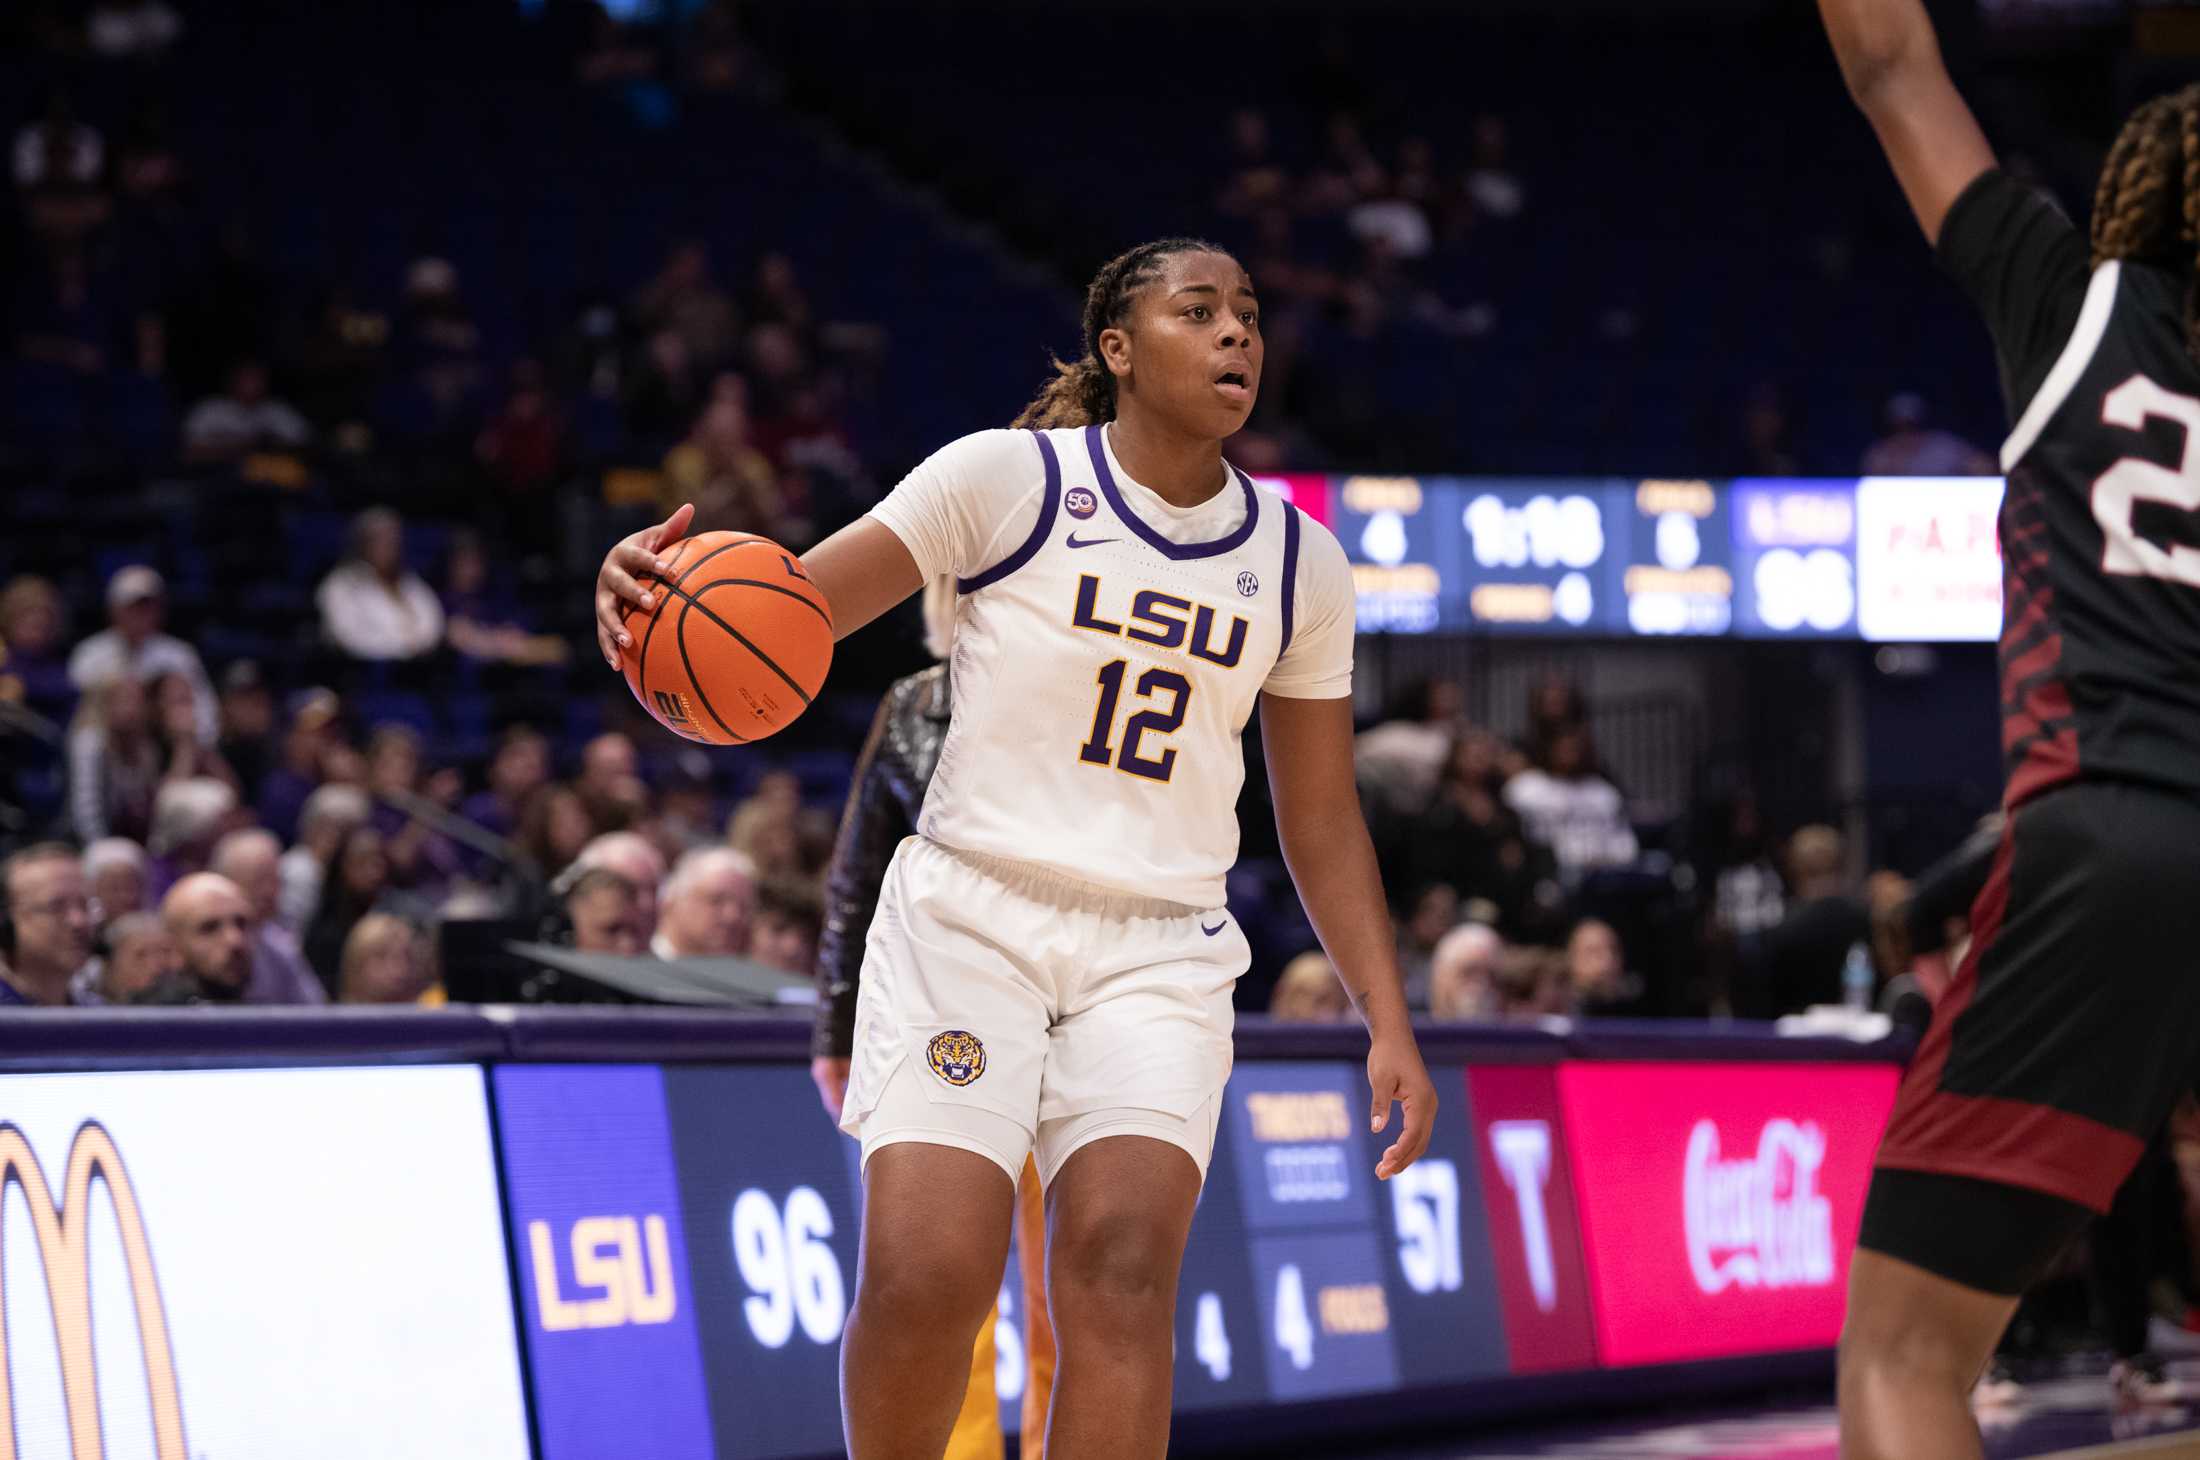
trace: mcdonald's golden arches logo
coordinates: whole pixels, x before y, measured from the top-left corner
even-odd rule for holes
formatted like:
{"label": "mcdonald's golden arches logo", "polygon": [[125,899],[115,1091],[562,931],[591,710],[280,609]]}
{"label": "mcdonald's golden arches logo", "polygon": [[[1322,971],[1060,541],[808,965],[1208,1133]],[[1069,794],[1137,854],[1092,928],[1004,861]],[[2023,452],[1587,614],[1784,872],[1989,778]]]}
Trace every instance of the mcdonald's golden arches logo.
{"label": "mcdonald's golden arches logo", "polygon": [[[117,1217],[145,1366],[157,1460],[188,1460],[171,1344],[144,1220],[123,1161],[110,1134],[96,1119],[81,1123],[72,1140],[58,1203],[30,1142],[13,1122],[0,1123],[0,1204],[10,1183],[23,1188],[46,1281],[61,1371],[72,1460],[103,1460],[105,1453],[90,1305],[89,1196],[94,1175],[105,1182]],[[4,1321],[0,1321],[0,1460],[17,1460],[15,1402]],[[4,1263],[0,1263],[0,1312],[5,1312]]]}

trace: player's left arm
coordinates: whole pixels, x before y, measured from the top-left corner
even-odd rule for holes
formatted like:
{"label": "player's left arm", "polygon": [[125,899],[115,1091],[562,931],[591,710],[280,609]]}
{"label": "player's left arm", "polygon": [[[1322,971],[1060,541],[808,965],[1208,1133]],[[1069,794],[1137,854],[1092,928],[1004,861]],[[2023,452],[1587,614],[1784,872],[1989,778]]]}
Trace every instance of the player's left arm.
{"label": "player's left arm", "polygon": [[1386,1128],[1394,1100],[1404,1107],[1403,1131],[1381,1157],[1376,1174],[1384,1180],[1411,1165],[1428,1147],[1437,1100],[1412,1030],[1388,912],[1373,847],[1363,819],[1354,776],[1352,704],[1349,698],[1303,699],[1264,692],[1261,700],[1262,734],[1282,850],[1314,929],[1372,1036],[1368,1072],[1373,1094],[1372,1130]]}
{"label": "player's left arm", "polygon": [[1948,74],[1930,18],[1921,0],[1818,0],[1822,17],[1849,91],[1874,128],[1927,240],[1936,244],[1950,207],[1975,180],[1995,166],[1995,157],[1974,116]]}

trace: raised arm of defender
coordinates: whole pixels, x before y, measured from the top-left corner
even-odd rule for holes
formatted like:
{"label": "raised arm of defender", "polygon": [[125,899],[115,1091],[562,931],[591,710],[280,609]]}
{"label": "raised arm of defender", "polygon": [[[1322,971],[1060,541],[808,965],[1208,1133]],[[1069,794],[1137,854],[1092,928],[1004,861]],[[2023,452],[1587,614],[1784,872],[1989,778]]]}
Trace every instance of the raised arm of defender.
{"label": "raised arm of defender", "polygon": [[1932,24],[1920,0],[1819,0],[1821,13],[1849,91],[1872,124],[1928,241],[1936,243],[1950,206],[1972,182],[1995,165],[1994,155],[1975,119],[1947,73]]}

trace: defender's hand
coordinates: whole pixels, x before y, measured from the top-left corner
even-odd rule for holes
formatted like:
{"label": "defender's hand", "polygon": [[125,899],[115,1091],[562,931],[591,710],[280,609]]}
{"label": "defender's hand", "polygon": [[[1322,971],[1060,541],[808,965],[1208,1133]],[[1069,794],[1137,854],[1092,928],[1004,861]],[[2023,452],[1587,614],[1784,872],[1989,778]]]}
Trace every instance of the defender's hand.
{"label": "defender's hand", "polygon": [[620,622],[623,606],[653,608],[656,596],[638,580],[642,575],[660,572],[664,567],[656,555],[683,537],[694,516],[693,504],[683,504],[664,522],[628,536],[610,549],[599,571],[595,592],[595,614],[599,648],[612,670],[621,670],[620,652],[634,645]]}

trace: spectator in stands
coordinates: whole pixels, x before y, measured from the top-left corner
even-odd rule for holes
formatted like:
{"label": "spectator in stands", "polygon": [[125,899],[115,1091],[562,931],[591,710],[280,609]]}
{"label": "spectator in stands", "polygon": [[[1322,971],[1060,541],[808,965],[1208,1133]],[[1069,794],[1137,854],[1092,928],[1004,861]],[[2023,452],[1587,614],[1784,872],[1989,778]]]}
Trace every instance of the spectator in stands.
{"label": "spectator in stands", "polygon": [[690,356],[685,342],[678,332],[667,327],[646,336],[643,354],[629,377],[625,408],[626,422],[632,434],[641,441],[662,445],[676,439],[695,417],[705,397],[705,378]]}
{"label": "spectator in stands", "polygon": [[1433,1018],[1448,1021],[1479,1021],[1494,1018],[1497,1012],[1495,973],[1506,946],[1497,931],[1485,924],[1468,921],[1453,928],[1439,941],[1432,959],[1426,1009]]}
{"label": "spectator in stands", "polygon": [[80,643],[69,658],[68,675],[80,691],[89,691],[94,685],[126,675],[149,682],[167,672],[181,673],[192,683],[200,739],[211,743],[218,734],[218,706],[198,651],[162,631],[166,609],[166,585],[157,571],[145,565],[131,565],[118,570],[109,581],[106,596],[111,625]]}
{"label": "spectator in stands", "polygon": [[148,995],[181,976],[183,970],[182,951],[159,915],[150,911],[133,911],[109,923],[100,940],[105,954],[77,975],[76,1002],[91,1005],[127,1005],[144,1001]]}
{"label": "spectator in stands", "polygon": [[1744,989],[1737,991],[1737,1011],[1767,1018],[1842,1001],[1842,973],[1850,948],[1869,944],[1872,929],[1866,908],[1849,890],[1845,869],[1846,851],[1843,836],[1830,826],[1812,825],[1798,830],[1788,844],[1788,873],[1793,896],[1789,912],[1776,927],[1742,946]]}
{"label": "spectator in stands", "polygon": [[359,920],[376,909],[391,888],[382,835],[370,825],[361,824],[345,835],[328,867],[320,898],[302,943],[309,964],[330,994],[337,991],[344,945]]}
{"label": "spectator in stands", "polygon": [[1288,205],[1289,175],[1272,156],[1270,132],[1265,113],[1247,106],[1233,113],[1230,132],[1229,177],[1214,203],[1218,212],[1231,217],[1252,216]]}
{"label": "spectator in stands", "polygon": [[1576,1011],[1564,952],[1538,946],[1516,946],[1506,949],[1498,959],[1494,979],[1502,1017],[1522,1019],[1571,1016]]}
{"label": "spectator in stands", "polygon": [[374,728],[368,743],[368,791],[375,800],[370,822],[382,833],[391,882],[398,888],[439,891],[461,872],[461,859],[456,846],[416,813],[409,803],[419,800],[448,808],[455,804],[463,784],[455,771],[445,769],[426,776],[423,771],[423,745],[419,733],[404,723],[387,723]]}
{"label": "spectator in stands", "polygon": [[228,879],[245,898],[248,909],[252,967],[245,1000],[255,1004],[325,1004],[327,993],[307,962],[299,941],[280,921],[281,882],[279,864],[282,848],[274,836],[263,829],[251,828],[228,833],[216,846],[210,861],[210,870]]}
{"label": "spectator in stands", "polygon": [[1476,119],[1473,130],[1472,160],[1464,179],[1466,192],[1477,212],[1488,218],[1507,221],[1518,218],[1525,208],[1525,188],[1509,163],[1509,132],[1503,120],[1495,115],[1486,114]]}
{"label": "spectator in stands", "polygon": [[82,855],[82,870],[94,904],[97,921],[102,928],[121,917],[151,909],[152,904],[149,863],[145,851],[137,842],[121,837],[106,837],[88,843]]}
{"label": "spectator in stands", "polygon": [[657,66],[656,52],[642,40],[636,28],[621,23],[600,0],[584,0],[587,13],[587,39],[575,63],[575,77],[585,85],[608,85],[643,80],[654,76]]}
{"label": "spectator in stands", "polygon": [[568,785],[547,785],[536,792],[522,812],[516,842],[522,854],[544,880],[551,879],[571,865],[592,836],[592,824],[581,796]]}
{"label": "spectator in stands", "polygon": [[749,797],[734,810],[727,827],[727,842],[750,857],[763,877],[800,877],[803,873],[799,801],[760,794]]}
{"label": "spectator in stands", "polygon": [[[17,304],[15,350],[24,360],[60,369],[78,377],[96,376],[116,361],[123,341],[124,321],[113,273],[94,269],[81,244],[63,243],[55,245],[22,274]],[[49,199],[44,206],[56,210],[81,206]]]}
{"label": "spectator in stands", "polygon": [[164,892],[178,880],[208,868],[215,844],[235,825],[240,805],[230,784],[208,776],[168,780],[156,791],[146,845],[151,861],[152,884],[157,892]]}
{"label": "spectator in stands", "polygon": [[89,686],[67,738],[70,823],[77,840],[86,844],[108,836],[144,839],[151,825],[154,797],[162,777],[162,756],[153,731],[144,685],[136,677],[124,674]]}
{"label": "spectator in stands", "polygon": [[211,872],[201,872],[182,878],[162,899],[161,916],[181,953],[183,978],[198,1002],[229,1004],[245,1002],[253,971],[250,909],[244,896],[230,880]]}
{"label": "spectator in stands", "polygon": [[1460,920],[1460,891],[1450,884],[1439,882],[1424,886],[1414,894],[1407,917],[1401,921],[1397,935],[1398,958],[1410,1007],[1426,1007],[1433,951],[1445,934]]}
{"label": "spectator in stands", "polygon": [[709,758],[697,750],[684,750],[677,755],[658,795],[654,825],[656,838],[672,858],[687,851],[721,843],[724,820],[719,807]]}
{"label": "spectator in stands", "polygon": [[1526,735],[1520,746],[1522,761],[1509,767],[1508,774],[1516,774],[1545,754],[1551,742],[1561,734],[1588,729],[1588,710],[1585,696],[1578,681],[1566,675],[1553,672],[1542,676],[1533,683],[1528,694]]}
{"label": "spectator in stands", "polygon": [[100,131],[78,119],[67,91],[56,85],[49,90],[41,115],[17,131],[12,146],[12,175],[17,186],[27,194],[92,190],[98,186],[105,170],[105,143]]}
{"label": "spectator in stands", "polygon": [[574,784],[594,826],[601,830],[615,830],[630,824],[642,804],[646,804],[647,793],[638,776],[638,756],[632,739],[616,731],[595,736],[583,748],[580,774]]}
{"label": "spectator in stands", "polygon": [[668,330],[679,337],[689,360],[701,371],[711,371],[730,358],[739,340],[740,316],[732,298],[714,279],[707,245],[700,237],[675,240],[657,274],[635,293],[628,314],[638,334],[645,336]]}
{"label": "spectator in stands", "polygon": [[813,879],[773,877],[767,873],[758,884],[757,902],[749,955],[755,962],[807,980],[813,974],[817,943],[823,928],[823,903]]}
{"label": "spectator in stands", "polygon": [[377,386],[387,373],[386,362],[393,331],[388,314],[361,304],[353,287],[341,284],[329,290],[314,311],[314,321],[290,362],[285,374],[307,415],[342,449],[358,450],[371,440],[366,424]]}
{"label": "spectator in stands", "polygon": [[738,89],[750,70],[749,48],[740,26],[738,11],[732,0],[709,0],[691,19],[683,54],[689,68],[688,82],[699,90],[728,91]]}
{"label": "spectator in stands", "polygon": [[195,461],[230,461],[257,451],[278,451],[302,448],[312,440],[311,426],[293,406],[272,395],[267,367],[258,360],[244,360],[230,370],[224,392],[201,401],[183,419],[182,438],[186,456]]}
{"label": "spectator in stands", "polygon": [[665,884],[662,908],[650,950],[661,958],[740,956],[748,952],[757,896],[755,866],[740,852],[722,846],[696,849],[679,858]]}
{"label": "spectator in stands", "polygon": [[1383,259],[1416,260],[1426,257],[1433,245],[1433,229],[1421,204],[1399,194],[1386,174],[1374,167],[1355,180],[1362,196],[1347,213],[1346,224],[1353,237],[1379,251]]}
{"label": "spectator in stands", "polygon": [[0,910],[7,920],[0,927],[0,1006],[63,1006],[76,1001],[70,983],[89,958],[92,948],[93,910],[78,853],[61,842],[31,844],[0,863]]}
{"label": "spectator in stands", "polygon": [[1389,862],[1401,886],[1410,887],[1442,882],[1497,905],[1499,923],[1520,937],[1537,930],[1541,909],[1557,901],[1556,868],[1547,849],[1530,842],[1519,816],[1501,798],[1503,748],[1494,735],[1472,728],[1456,740],[1433,798],[1425,801],[1414,815],[1393,819],[1385,826],[1386,842],[1392,844]]}
{"label": "spectator in stands", "polygon": [[353,522],[351,554],[324,579],[316,595],[324,634],[347,654],[362,661],[412,660],[432,652],[443,642],[444,620],[440,602],[426,583],[403,563],[403,520],[391,509],[377,507],[361,513]]}
{"label": "spectator in stands", "polygon": [[459,814],[500,837],[513,838],[518,832],[528,804],[550,781],[550,749],[548,740],[533,727],[521,725],[505,730],[489,763],[486,788],[462,801]]}
{"label": "spectator in stands", "polygon": [[161,748],[164,782],[205,777],[224,781],[234,786],[237,778],[212,743],[201,739],[198,733],[197,704],[193,688],[187,677],[171,670],[154,678],[149,687],[150,706],[154,735]]}
{"label": "spectator in stands", "polygon": [[747,317],[753,324],[782,326],[807,347],[813,343],[817,324],[809,298],[800,283],[792,260],[784,252],[772,251],[759,258],[745,303]]}
{"label": "spectator in stands", "polygon": [[49,580],[32,574],[13,578],[0,593],[0,675],[20,685],[20,697],[30,708],[51,719],[64,720],[73,709],[77,692],[68,675],[65,655],[66,611],[61,595]]}
{"label": "spectator in stands", "polygon": [[471,429],[452,437],[469,416],[478,416],[478,396],[484,385],[481,364],[482,335],[463,296],[456,268],[445,258],[423,255],[409,266],[406,277],[404,313],[399,328],[398,349],[415,395],[414,404],[426,411],[425,417],[407,422],[417,436],[454,445],[472,439]]}
{"label": "spectator in stands", "polygon": [[562,636],[531,633],[515,600],[492,585],[487,554],[478,535],[462,531],[452,537],[446,561],[442,602],[449,645],[456,653],[479,661],[527,666],[562,665],[570,656],[570,645]]}
{"label": "spectator in stands", "polygon": [[307,798],[298,819],[298,841],[279,858],[278,921],[295,936],[303,936],[313,920],[328,873],[350,834],[368,823],[372,808],[367,794],[355,785],[329,785],[318,788]]}
{"label": "spectator in stands", "polygon": [[151,60],[161,55],[180,38],[184,28],[180,14],[163,0],[95,0],[86,21],[86,42],[94,54],[111,59]]}
{"label": "spectator in stands", "polygon": [[1769,476],[1794,476],[1799,470],[1792,442],[1792,426],[1784,392],[1774,381],[1760,381],[1748,391],[1741,422],[1742,438],[1738,471],[1742,474]]}
{"label": "spectator in stands", "polygon": [[1393,809],[1408,810],[1422,806],[1435,790],[1446,760],[1452,756],[1454,743],[1467,728],[1464,718],[1464,693],[1455,681],[1431,678],[1410,682],[1395,696],[1381,723],[1355,737],[1355,770],[1363,785],[1373,788]]}
{"label": "spectator in stands", "polygon": [[581,952],[635,957],[647,950],[650,924],[643,912],[639,885],[607,867],[597,866],[584,870],[568,891],[564,905],[572,927],[574,948]]}
{"label": "spectator in stands", "polygon": [[1312,950],[1300,954],[1285,965],[1271,993],[1267,1014],[1278,1022],[1309,1023],[1338,1023],[1346,1021],[1352,1013],[1349,997],[1333,965],[1322,951]]}
{"label": "spectator in stands", "polygon": [[315,688],[294,699],[290,723],[283,740],[280,761],[264,777],[257,802],[258,819],[281,838],[290,839],[297,830],[301,807],[325,779],[331,751],[340,744],[339,730],[340,702],[331,691]]}
{"label": "spectator in stands", "polygon": [[1786,912],[1786,892],[1781,874],[1768,853],[1760,809],[1754,793],[1744,790],[1735,796],[1721,824],[1714,828],[1711,844],[1714,927],[1723,935],[1738,940],[1765,932],[1779,923]]}
{"label": "spectator in stands", "polygon": [[[476,439],[475,455],[489,475],[512,499],[532,499],[556,480],[562,463],[564,424],[549,394],[547,374],[539,360],[525,358],[514,364],[507,396]],[[522,510],[539,510],[539,503],[529,502]]]}
{"label": "spectator in stands", "polygon": [[343,946],[339,979],[340,1001],[347,1004],[410,1004],[419,1002],[432,982],[425,941],[411,922],[387,913],[371,913],[359,920]]}
{"label": "spectator in stands", "polygon": [[1565,948],[1566,981],[1581,1013],[1588,1015],[1616,1016],[1641,1014],[1645,992],[1642,980],[1627,970],[1623,945],[1614,927],[1598,918],[1584,918],[1575,925]]}
{"label": "spectator in stands", "polygon": [[1924,397],[1906,391],[1888,400],[1882,414],[1883,436],[1871,445],[1863,457],[1862,472],[1872,476],[1919,476],[1927,477],[1996,476],[1996,464],[1988,454],[1950,432],[1932,427]]}
{"label": "spectator in stands", "polygon": [[696,503],[695,530],[746,530],[781,541],[795,529],[788,518],[772,463],[753,445],[746,386],[739,375],[721,373],[713,383],[711,398],[686,438],[664,458],[664,508],[668,513],[684,501]]}
{"label": "spectator in stands", "polygon": [[246,803],[255,805],[275,758],[273,697],[259,664],[249,659],[232,662],[221,675],[216,752],[233,776]]}
{"label": "spectator in stands", "polygon": [[597,835],[582,848],[573,865],[583,870],[606,869],[616,873],[632,887],[645,942],[659,923],[659,891],[667,873],[662,853],[645,837],[633,831],[617,831]]}
{"label": "spectator in stands", "polygon": [[1512,778],[1503,789],[1504,800],[1519,816],[1529,836],[1552,849],[1561,877],[1571,886],[1593,871],[1632,864],[1639,849],[1618,789],[1593,770],[1594,757],[1586,729],[1560,730],[1549,740],[1538,763]]}

